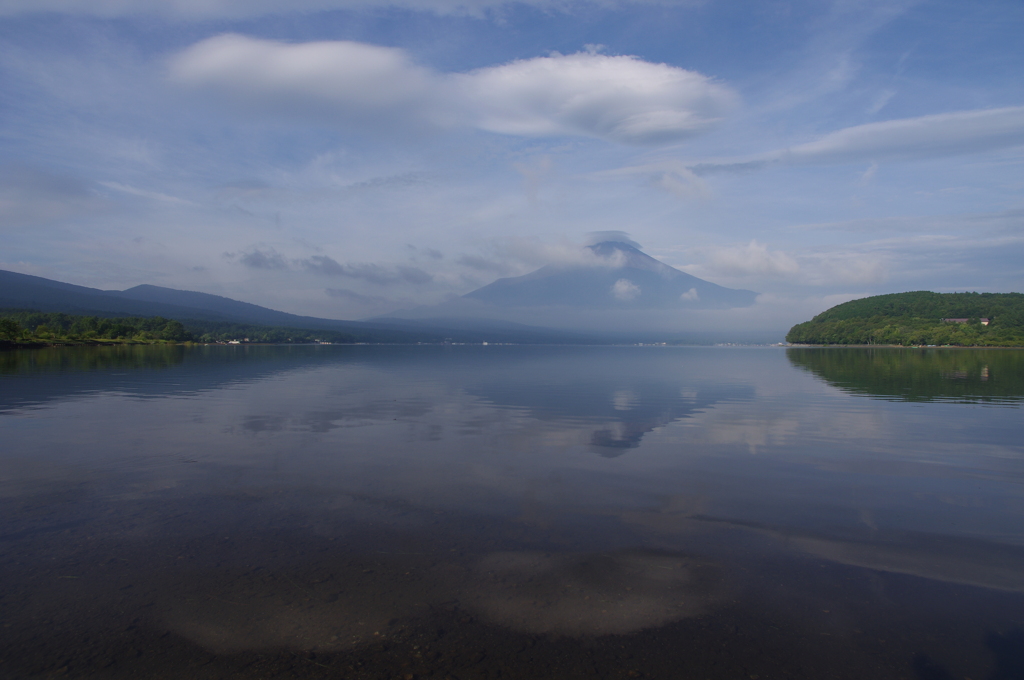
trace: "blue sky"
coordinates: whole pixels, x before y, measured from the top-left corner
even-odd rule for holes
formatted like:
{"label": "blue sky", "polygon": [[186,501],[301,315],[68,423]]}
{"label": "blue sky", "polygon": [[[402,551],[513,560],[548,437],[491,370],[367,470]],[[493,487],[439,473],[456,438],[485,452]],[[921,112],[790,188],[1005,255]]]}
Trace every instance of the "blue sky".
{"label": "blue sky", "polygon": [[0,267],[106,289],[150,283],[220,294],[285,310],[337,318],[359,318],[460,295],[495,279],[576,257],[592,231],[621,230],[666,263],[720,284],[763,293],[742,323],[791,323],[851,297],[910,289],[1024,291],[1024,5],[1019,2],[758,2],[413,0],[344,2],[331,0],[257,1],[0,0]]}

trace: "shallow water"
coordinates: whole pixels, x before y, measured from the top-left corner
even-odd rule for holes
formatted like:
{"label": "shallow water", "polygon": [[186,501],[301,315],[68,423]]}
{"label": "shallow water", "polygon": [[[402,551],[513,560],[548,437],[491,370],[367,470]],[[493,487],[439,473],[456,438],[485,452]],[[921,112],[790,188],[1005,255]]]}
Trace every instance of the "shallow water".
{"label": "shallow water", "polygon": [[0,677],[389,678],[877,678],[1002,680],[1024,677],[1024,351],[962,350],[463,346],[320,346],[316,347],[73,348],[0,353]]}

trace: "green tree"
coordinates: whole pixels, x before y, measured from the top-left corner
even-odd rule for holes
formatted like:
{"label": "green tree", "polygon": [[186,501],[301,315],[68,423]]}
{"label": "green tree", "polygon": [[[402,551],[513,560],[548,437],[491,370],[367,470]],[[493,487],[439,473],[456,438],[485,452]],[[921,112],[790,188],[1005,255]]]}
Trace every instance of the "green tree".
{"label": "green tree", "polygon": [[187,332],[183,324],[179,321],[175,320],[171,320],[164,325],[160,332],[163,339],[178,342],[186,341],[191,339],[191,334]]}
{"label": "green tree", "polygon": [[21,325],[15,320],[7,318],[0,319],[0,338],[4,338],[11,341],[17,340],[22,331]]}

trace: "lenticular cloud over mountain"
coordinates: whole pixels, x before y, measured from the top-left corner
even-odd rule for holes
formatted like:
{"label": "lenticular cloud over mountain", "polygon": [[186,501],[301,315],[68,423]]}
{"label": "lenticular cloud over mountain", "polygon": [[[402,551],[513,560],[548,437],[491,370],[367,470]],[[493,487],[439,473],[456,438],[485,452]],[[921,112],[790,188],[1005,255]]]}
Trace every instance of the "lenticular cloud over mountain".
{"label": "lenticular cloud over mountain", "polygon": [[629,144],[653,144],[675,141],[698,134],[714,125],[734,103],[735,97],[729,89],[698,73],[663,64],[654,64],[629,56],[608,56],[584,52],[521,60],[456,76],[466,102],[476,111],[475,126],[488,131],[526,136],[577,135],[598,137]]}
{"label": "lenticular cloud over mountain", "polygon": [[205,90],[253,107],[329,118],[339,124],[370,124],[380,116],[388,120],[403,119],[407,126],[438,129],[466,127],[503,134],[532,137],[567,135],[594,137],[626,144],[648,145],[673,142],[702,133],[715,125],[738,100],[733,90],[699,73],[666,64],[650,63],[633,56],[612,56],[589,52],[524,59],[462,73],[443,74],[417,64],[401,49],[348,41],[324,41],[295,44],[228,34],[201,41],[176,56],[170,64],[170,78],[182,86]]}

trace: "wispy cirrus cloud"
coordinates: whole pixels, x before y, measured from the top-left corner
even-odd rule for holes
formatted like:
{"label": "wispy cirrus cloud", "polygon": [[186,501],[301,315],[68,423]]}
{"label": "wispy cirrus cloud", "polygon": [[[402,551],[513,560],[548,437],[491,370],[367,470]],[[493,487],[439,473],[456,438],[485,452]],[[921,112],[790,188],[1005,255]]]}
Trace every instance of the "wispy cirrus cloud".
{"label": "wispy cirrus cloud", "polygon": [[[1024,145],[1024,106],[961,111],[878,122],[844,128],[824,135],[811,141],[747,157],[701,161],[693,163],[678,161],[664,161],[660,164],[674,163],[700,177],[718,173],[745,173],[760,170],[773,165],[818,165],[888,161],[912,161],[980,153]],[[622,171],[643,172],[658,164],[626,168]]]}
{"label": "wispy cirrus cloud", "polygon": [[161,202],[188,205],[195,205],[191,201],[160,192],[153,191],[117,182],[109,181],[99,181],[98,184],[112,190],[138,197]]}
{"label": "wispy cirrus cloud", "polygon": [[981,152],[1024,144],[1024,106],[962,111],[872,123],[841,129],[810,142],[793,146],[780,154],[779,159],[788,163],[838,163],[865,160],[914,160]]}
{"label": "wispy cirrus cloud", "polygon": [[315,117],[319,120],[378,129],[400,127],[418,130],[470,128],[501,134],[529,137],[574,136],[593,137],[625,144],[654,145],[675,142],[705,132],[717,124],[739,100],[732,89],[700,73],[631,56],[608,56],[593,51],[524,59],[462,73],[441,73],[417,64],[404,50],[350,41],[326,41],[291,44],[228,33],[204,40],[175,56],[170,63],[170,77],[176,83],[263,110]]}

